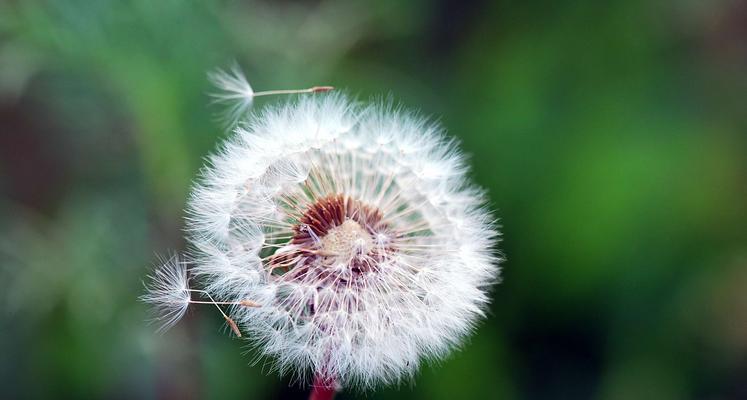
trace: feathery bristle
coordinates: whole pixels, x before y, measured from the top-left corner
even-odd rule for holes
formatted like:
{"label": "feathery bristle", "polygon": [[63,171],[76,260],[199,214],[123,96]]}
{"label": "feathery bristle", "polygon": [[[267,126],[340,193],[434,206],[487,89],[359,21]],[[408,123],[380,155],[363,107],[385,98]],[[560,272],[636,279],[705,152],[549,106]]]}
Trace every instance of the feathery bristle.
{"label": "feathery bristle", "polygon": [[148,303],[153,307],[153,322],[159,324],[159,331],[162,332],[168,329],[178,322],[185,315],[191,300],[191,293],[189,287],[186,263],[183,262],[174,254],[167,260],[162,260],[162,264],[155,270],[154,274],[149,276],[149,283],[144,283],[147,293],[140,297],[141,301]]}

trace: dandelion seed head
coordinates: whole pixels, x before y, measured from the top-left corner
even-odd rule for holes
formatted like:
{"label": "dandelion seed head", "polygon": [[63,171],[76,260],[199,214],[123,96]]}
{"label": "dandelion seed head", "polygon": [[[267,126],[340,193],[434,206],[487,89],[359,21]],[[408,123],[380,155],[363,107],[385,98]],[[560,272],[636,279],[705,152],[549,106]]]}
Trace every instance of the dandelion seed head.
{"label": "dandelion seed head", "polygon": [[[489,305],[488,288],[497,280],[499,259],[494,252],[498,236],[492,215],[485,207],[483,191],[469,183],[463,155],[438,126],[412,114],[386,105],[362,105],[338,94],[313,95],[267,109],[242,123],[233,135],[209,161],[191,195],[188,210],[189,237],[196,251],[194,272],[205,290],[224,302],[250,298],[262,307],[231,307],[231,315],[261,354],[272,357],[278,370],[306,380],[315,375],[343,384],[366,387],[396,382],[414,375],[423,360],[442,358],[469,336]],[[223,87],[242,86],[243,82],[222,77]]]}

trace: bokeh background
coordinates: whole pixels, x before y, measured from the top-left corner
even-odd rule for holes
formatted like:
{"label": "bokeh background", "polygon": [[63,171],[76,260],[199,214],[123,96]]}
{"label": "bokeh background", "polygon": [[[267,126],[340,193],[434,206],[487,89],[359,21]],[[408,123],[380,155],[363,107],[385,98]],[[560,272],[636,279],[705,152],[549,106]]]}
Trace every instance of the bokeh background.
{"label": "bokeh background", "polygon": [[[267,365],[248,365],[245,344],[222,331],[223,322],[213,310],[196,308],[177,327],[160,337],[145,323],[147,307],[137,301],[143,278],[157,261],[156,253],[183,249],[183,210],[191,182],[206,155],[228,134],[214,118],[219,109],[209,104],[206,71],[238,61],[257,90],[332,84],[362,97],[388,96],[440,120],[471,157],[474,180],[486,187],[503,226],[504,280],[496,289],[490,316],[461,351],[439,364],[426,366],[414,382],[366,393],[344,392],[338,398],[457,399],[747,399],[747,3],[738,0],[514,1],[276,1],[98,0],[7,0],[0,5],[0,398],[215,399],[305,398],[305,391],[268,372]],[[283,99],[262,99],[254,107],[262,107]]]}

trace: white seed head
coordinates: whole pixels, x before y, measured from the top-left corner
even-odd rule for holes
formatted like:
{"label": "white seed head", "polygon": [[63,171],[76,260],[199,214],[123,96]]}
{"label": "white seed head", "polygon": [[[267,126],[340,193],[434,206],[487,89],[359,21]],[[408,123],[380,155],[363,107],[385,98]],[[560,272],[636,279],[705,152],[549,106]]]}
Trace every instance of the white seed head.
{"label": "white seed head", "polygon": [[[277,369],[305,380],[314,374],[347,385],[370,386],[395,382],[413,375],[422,361],[441,358],[464,340],[484,313],[489,301],[487,290],[497,280],[499,258],[494,254],[498,235],[492,217],[484,206],[483,191],[467,182],[465,162],[454,141],[447,139],[439,127],[409,113],[382,105],[364,106],[337,94],[309,96],[269,109],[244,122],[211,160],[190,196],[188,223],[196,266],[192,271],[200,280],[203,289],[225,303],[250,298],[262,307],[232,306],[229,313],[260,352],[275,360]],[[224,78],[224,87],[244,84]]]}
{"label": "white seed head", "polygon": [[153,274],[148,277],[149,282],[144,283],[147,293],[140,297],[141,300],[152,305],[154,314],[152,321],[160,325],[158,331],[162,332],[171,327],[183,317],[187,310],[191,300],[191,294],[188,283],[187,265],[175,255],[163,261]]}

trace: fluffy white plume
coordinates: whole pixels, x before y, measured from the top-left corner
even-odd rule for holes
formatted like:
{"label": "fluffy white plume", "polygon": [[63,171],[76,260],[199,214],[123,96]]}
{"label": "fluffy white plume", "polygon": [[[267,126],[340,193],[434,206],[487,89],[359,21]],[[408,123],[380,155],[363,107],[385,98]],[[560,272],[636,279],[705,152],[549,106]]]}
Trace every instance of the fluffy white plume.
{"label": "fluffy white plume", "polygon": [[254,99],[255,93],[251,86],[238,66],[238,64],[234,64],[229,70],[215,70],[208,73],[208,80],[220,91],[210,94],[215,100],[228,106],[223,116],[226,123],[232,126],[238,122],[246,113],[251,106]]}
{"label": "fluffy white plume", "polygon": [[191,300],[191,294],[188,283],[187,266],[175,255],[164,261],[161,264],[149,278],[149,282],[145,284],[146,294],[139,298],[143,301],[150,304],[155,308],[153,322],[160,324],[159,331],[163,332],[180,320],[186,312]]}
{"label": "fluffy white plume", "polygon": [[[232,306],[229,313],[260,352],[274,359],[278,369],[306,380],[315,374],[345,385],[369,386],[395,382],[414,374],[423,360],[443,357],[469,335],[489,304],[488,288],[498,278],[497,233],[491,214],[484,207],[483,191],[467,182],[465,162],[454,141],[446,138],[441,128],[409,113],[379,105],[367,106],[355,103],[340,95],[313,95],[265,111],[246,121],[211,159],[191,195],[188,222],[196,265],[194,271],[205,290],[226,303],[249,298],[262,307]],[[181,287],[183,269],[172,275],[157,272],[154,282],[165,290],[152,291],[151,300],[167,300],[175,287]],[[235,88],[236,97],[249,84],[228,74],[217,78],[223,88]],[[177,316],[184,310],[176,307],[170,315]]]}

